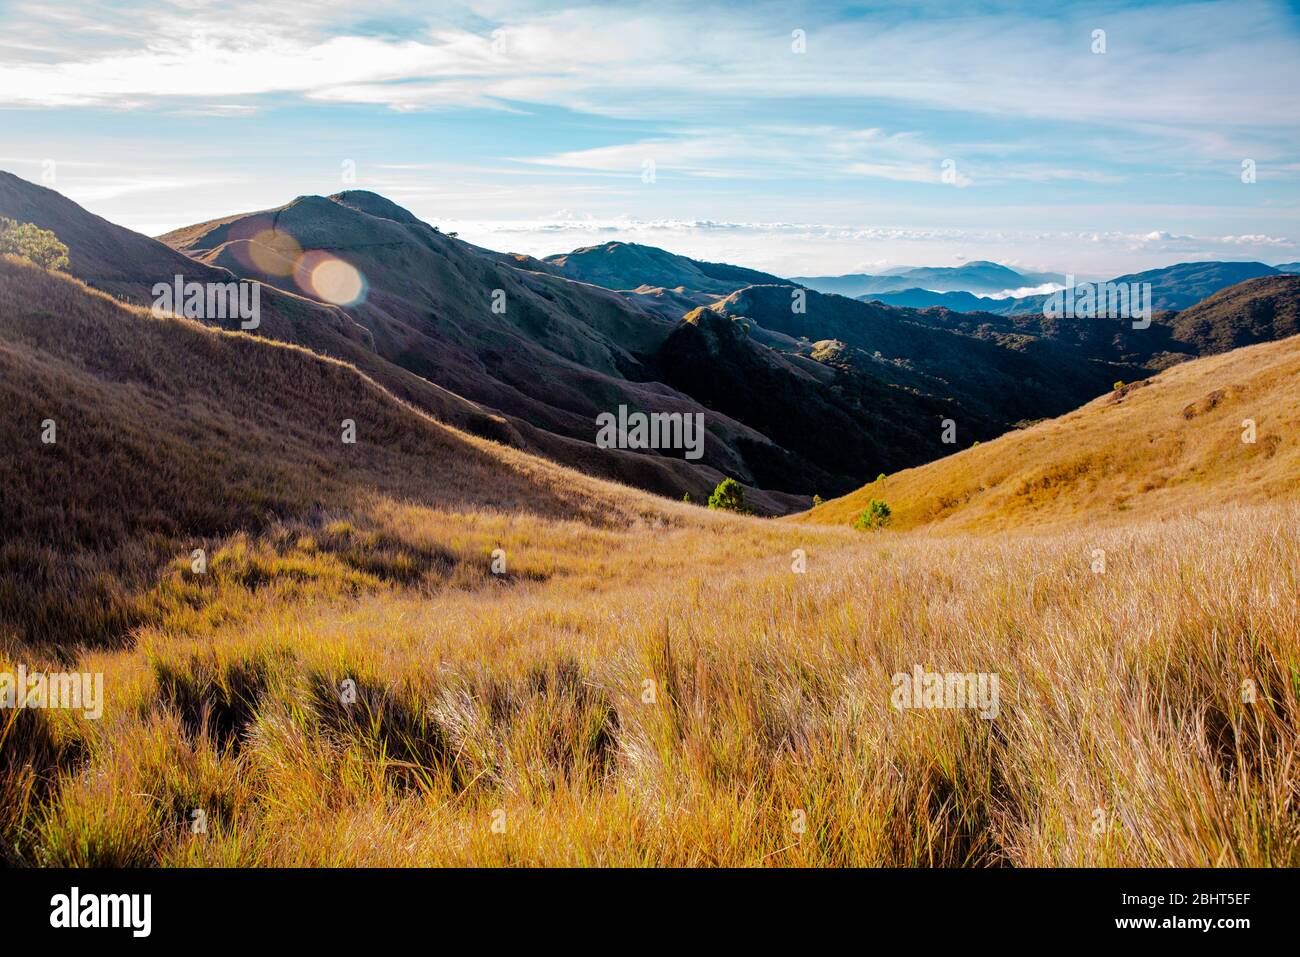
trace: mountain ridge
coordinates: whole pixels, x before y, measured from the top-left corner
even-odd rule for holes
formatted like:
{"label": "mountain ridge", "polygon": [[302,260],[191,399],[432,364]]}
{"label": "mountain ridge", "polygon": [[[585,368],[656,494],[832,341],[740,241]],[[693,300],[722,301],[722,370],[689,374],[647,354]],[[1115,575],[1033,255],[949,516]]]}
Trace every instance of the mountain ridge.
{"label": "mountain ridge", "polygon": [[[621,449],[597,449],[592,443],[594,423],[585,437],[552,430],[456,390],[430,377],[431,369],[420,361],[420,333],[404,329],[382,309],[366,314],[373,327],[362,325],[343,307],[309,298],[285,276],[269,276],[233,252],[228,229],[249,214],[237,214],[209,222],[221,225],[220,243],[203,244],[198,241],[208,230],[192,226],[166,235],[202,250],[214,263],[196,259],[161,242],[113,225],[53,191],[0,171],[0,214],[22,219],[60,234],[70,249],[72,275],[132,305],[149,304],[153,285],[181,273],[196,281],[228,282],[243,278],[276,280],[262,287],[262,321],[255,334],[305,346],[315,352],[353,364],[400,397],[457,428],[570,465],[595,476],[622,481],[677,499],[686,491],[701,499],[728,473],[748,485],[746,470],[727,455],[719,461],[725,470],[676,458]],[[629,406],[691,408],[690,401],[649,385],[630,384]],[[784,513],[802,506],[808,499],[750,486],[750,499],[762,513]],[[343,207],[322,197],[301,197],[284,206],[302,209]],[[627,315],[632,308],[612,292],[596,291],[606,308]],[[273,244],[263,248],[266,263],[279,254]],[[341,195],[354,206],[365,201],[354,193]],[[565,362],[562,367],[590,376],[582,367]],[[743,425],[722,426],[747,435]],[[406,225],[384,218],[394,229]],[[234,240],[247,248],[249,239]],[[442,236],[441,243],[459,243]]]}
{"label": "mountain ridge", "polygon": [[[951,451],[940,439],[946,422],[955,423],[964,439],[990,439],[1023,422],[1060,414],[1104,392],[1117,380],[1131,381],[1210,347],[1210,339],[1240,343],[1285,334],[1291,323],[1290,289],[1279,285],[1268,317],[1262,296],[1232,296],[1184,326],[1203,331],[1182,342],[1163,317],[1144,338],[1098,325],[891,307],[829,295],[744,267],[702,262],[639,244],[607,243],[540,260],[486,250],[447,235],[381,195],[352,189],[329,197],[303,195],[275,209],[231,215],[167,233],[163,244],[112,226],[50,191],[23,190],[13,177],[0,181],[0,212],[29,213],[70,233],[74,273],[138,303],[156,273],[184,269],[201,278],[261,281],[269,308],[262,333],[350,362],[394,393],[457,428],[676,499],[686,492],[701,501],[724,475],[740,479],[759,512],[777,515],[804,507],[812,493],[843,494],[875,474],[911,467]],[[596,417],[622,405],[632,410],[703,414],[707,432],[703,459],[595,447]],[[348,295],[326,295],[315,277],[322,264],[358,280]],[[1006,275],[1007,267],[976,260],[964,268]],[[135,274],[102,273],[109,257],[116,257]]]}

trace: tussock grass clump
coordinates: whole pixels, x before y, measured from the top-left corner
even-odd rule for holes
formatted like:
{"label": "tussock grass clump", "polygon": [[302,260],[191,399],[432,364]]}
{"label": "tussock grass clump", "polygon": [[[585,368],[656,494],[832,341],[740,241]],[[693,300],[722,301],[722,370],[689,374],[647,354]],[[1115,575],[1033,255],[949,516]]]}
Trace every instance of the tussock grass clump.
{"label": "tussock grass clump", "polygon": [[430,793],[461,790],[465,784],[445,731],[435,717],[430,703],[413,687],[393,688],[372,677],[353,677],[350,670],[329,675],[315,671],[306,676],[312,721],[307,726],[309,731],[328,737],[344,751],[355,750],[381,768],[395,786],[402,788],[418,788]]}
{"label": "tussock grass clump", "polygon": [[263,658],[224,660],[216,651],[192,653],[185,661],[158,660],[154,662],[159,699],[162,705],[176,714],[190,739],[208,738],[219,750],[237,749],[245,732],[251,723],[268,682],[269,662]]}

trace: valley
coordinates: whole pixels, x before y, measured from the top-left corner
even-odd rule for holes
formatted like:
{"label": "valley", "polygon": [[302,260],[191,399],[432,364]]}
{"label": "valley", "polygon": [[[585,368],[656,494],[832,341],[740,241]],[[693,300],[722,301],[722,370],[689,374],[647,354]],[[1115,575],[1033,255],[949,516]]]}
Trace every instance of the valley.
{"label": "valley", "polygon": [[[1228,286],[1139,330],[1124,322],[887,307],[645,248],[526,261],[469,247],[370,194],[311,199],[146,240],[3,177],[0,214],[22,213],[64,230],[69,274],[0,256],[0,610],[0,669],[102,675],[102,715],[18,708],[0,731],[0,859],[15,866],[1296,866],[1295,789],[1299,595],[1300,357],[1296,277],[1270,274]],[[260,284],[259,327],[153,311],[145,292],[177,275]],[[301,256],[339,258],[364,275],[369,294],[360,306],[317,298],[271,255],[292,236]],[[726,477],[739,478],[750,515],[701,506]],[[943,681],[975,702],[926,703]]]}

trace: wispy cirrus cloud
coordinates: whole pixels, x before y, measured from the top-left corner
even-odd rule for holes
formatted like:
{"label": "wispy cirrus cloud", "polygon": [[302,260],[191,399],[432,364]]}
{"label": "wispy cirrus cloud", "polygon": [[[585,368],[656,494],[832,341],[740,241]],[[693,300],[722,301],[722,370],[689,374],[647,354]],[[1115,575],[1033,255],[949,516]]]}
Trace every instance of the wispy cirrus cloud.
{"label": "wispy cirrus cloud", "polygon": [[[998,237],[936,235],[936,224],[993,223],[1013,242],[1031,243],[1035,224],[1100,256],[1178,254],[1174,241],[1091,241],[1094,235],[1277,237],[1300,202],[1300,25],[1290,4],[1266,0],[1214,3],[1119,0],[1106,5],[939,4],[925,0],[878,6],[628,0],[622,4],[468,0],[440,4],[287,0],[117,0],[110,6],[18,1],[0,9],[0,106],[12,152],[57,158],[67,169],[59,187],[93,202],[101,215],[154,224],[276,203],[306,191],[336,191],[342,167],[359,169],[359,186],[385,192],[429,217],[538,217],[544,207],[586,209],[594,218],[723,222],[732,220],[886,222],[930,236],[935,256],[982,255],[969,244]],[[841,239],[875,246],[870,258],[915,257],[902,233]],[[139,189],[112,186],[112,174],[71,165],[89,159],[138,170]],[[1231,246],[1242,256],[1273,246],[1248,240]],[[1252,186],[1239,176],[1247,158],[1258,166]],[[1091,52],[1096,29],[1106,31],[1106,53]],[[185,208],[176,203],[179,184],[193,184]],[[798,235],[782,230],[771,235],[798,247]]]}
{"label": "wispy cirrus cloud", "polygon": [[[589,149],[517,158],[522,162],[557,168],[586,170],[620,176],[636,176],[649,169],[688,176],[743,178],[777,170],[826,177],[870,178],[901,182],[966,187],[978,181],[983,183],[1072,181],[1098,184],[1122,182],[1123,175],[1019,160],[1009,156],[993,159],[984,145],[973,151],[973,160],[959,162],[948,154],[967,155],[965,144],[953,143],[945,150],[931,144],[918,131],[889,132],[879,128],[861,129],[821,126],[805,127],[751,128],[743,133],[714,132],[644,140]],[[1032,147],[1021,144],[1007,148],[1019,154],[1032,154]]]}
{"label": "wispy cirrus cloud", "polygon": [[[22,4],[10,15],[29,31],[45,29],[40,54],[0,65],[0,96],[5,102],[57,106],[190,96],[287,93],[408,108],[503,100],[546,103],[584,111],[644,116],[676,112],[683,96],[699,102],[770,97],[897,101],[973,113],[1013,115],[1073,123],[1181,125],[1229,130],[1249,125],[1283,126],[1297,105],[1296,22],[1286,4],[1263,2],[1167,5],[961,14],[960,10],[927,6],[922,17],[903,6],[865,18],[830,7],[814,14],[765,5],[739,15],[725,4],[497,5],[463,9],[461,27],[417,4],[384,4],[373,13],[406,18],[406,35],[386,34],[359,20],[353,4],[292,4],[287,15],[250,3],[175,4],[157,1],[118,5],[116,18]],[[1091,32],[1106,29],[1107,52],[1091,54]],[[791,28],[806,31],[806,53],[791,50]]]}

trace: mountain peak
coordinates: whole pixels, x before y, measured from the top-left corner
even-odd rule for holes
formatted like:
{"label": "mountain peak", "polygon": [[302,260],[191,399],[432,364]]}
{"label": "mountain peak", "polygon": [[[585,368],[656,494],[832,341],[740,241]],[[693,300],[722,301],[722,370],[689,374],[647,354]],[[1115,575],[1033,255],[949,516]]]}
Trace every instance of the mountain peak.
{"label": "mountain peak", "polygon": [[367,214],[410,225],[423,222],[412,213],[383,196],[367,190],[347,190],[331,195],[328,200]]}
{"label": "mountain peak", "polygon": [[680,287],[704,293],[726,295],[748,285],[786,282],[780,278],[759,271],[722,263],[713,263],[692,259],[654,246],[618,241],[611,241],[545,257],[542,261],[549,270],[564,277],[616,290],[634,290],[642,286],[669,289]]}

